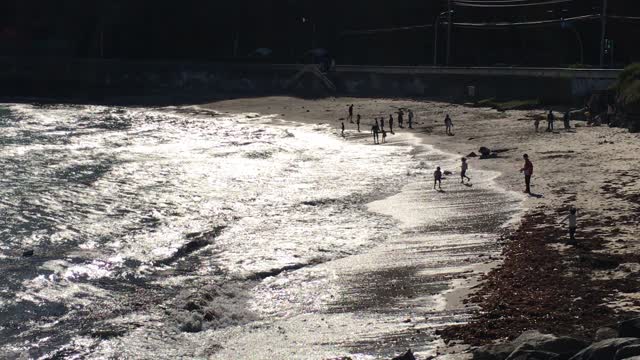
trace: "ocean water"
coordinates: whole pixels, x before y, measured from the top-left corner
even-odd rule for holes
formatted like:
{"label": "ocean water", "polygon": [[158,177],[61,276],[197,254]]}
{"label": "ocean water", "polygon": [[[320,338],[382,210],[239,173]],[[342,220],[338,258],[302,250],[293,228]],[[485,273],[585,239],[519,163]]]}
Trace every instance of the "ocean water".
{"label": "ocean water", "polygon": [[92,106],[3,104],[0,108],[0,249],[0,358],[174,358],[323,359],[348,355],[357,359],[384,358],[412,347],[420,355],[434,355],[439,342],[433,331],[443,325],[466,321],[468,311],[449,307],[445,296],[497,250],[497,230],[517,213],[520,199],[498,188],[493,181],[497,174],[474,172],[474,187],[461,186],[452,176],[441,193],[430,190],[433,165],[455,170],[457,159],[420,143],[413,135],[397,135],[385,146],[373,146],[362,133],[345,142],[329,125],[307,125],[281,122],[276,116],[256,114],[225,114],[193,107],[131,108]]}

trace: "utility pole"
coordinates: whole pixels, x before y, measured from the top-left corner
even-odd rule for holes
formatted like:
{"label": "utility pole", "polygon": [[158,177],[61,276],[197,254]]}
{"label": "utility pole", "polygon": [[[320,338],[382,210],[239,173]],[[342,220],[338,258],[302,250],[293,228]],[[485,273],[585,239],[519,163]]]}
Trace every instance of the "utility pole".
{"label": "utility pole", "polygon": [[451,40],[452,24],[452,1],[448,0],[448,8],[447,39],[446,56],[446,60],[445,65],[449,67],[450,61]]}
{"label": "utility pole", "polygon": [[603,5],[601,15],[601,35],[600,58],[600,68],[604,68],[604,64],[605,42],[606,29],[607,9],[607,0],[603,0]]}

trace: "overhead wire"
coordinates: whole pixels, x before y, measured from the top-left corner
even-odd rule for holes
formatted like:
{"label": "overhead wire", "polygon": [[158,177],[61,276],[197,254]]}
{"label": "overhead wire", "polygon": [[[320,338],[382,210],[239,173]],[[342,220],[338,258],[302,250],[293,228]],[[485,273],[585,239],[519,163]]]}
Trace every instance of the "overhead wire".
{"label": "overhead wire", "polygon": [[499,4],[479,3],[471,2],[467,1],[454,1],[453,4],[457,6],[464,7],[469,7],[492,8],[502,8],[525,7],[548,5],[566,3],[574,1],[575,0],[555,0],[543,1],[532,3],[505,4]]}

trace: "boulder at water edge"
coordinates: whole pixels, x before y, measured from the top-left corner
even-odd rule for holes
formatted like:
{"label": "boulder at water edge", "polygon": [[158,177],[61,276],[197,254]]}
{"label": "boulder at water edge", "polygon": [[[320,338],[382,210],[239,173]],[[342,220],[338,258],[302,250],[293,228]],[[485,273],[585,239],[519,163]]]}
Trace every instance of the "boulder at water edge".
{"label": "boulder at water edge", "polygon": [[594,338],[595,342],[597,342],[608,339],[621,337],[620,336],[617,330],[608,327],[604,327],[597,330]]}
{"label": "boulder at water edge", "polygon": [[505,344],[500,344],[486,345],[478,348],[473,351],[473,360],[505,360],[517,347],[511,343],[507,343]]}
{"label": "boulder at water edge", "polygon": [[620,323],[618,327],[619,337],[635,337],[640,338],[640,318],[635,318],[633,319],[627,320]]}
{"label": "boulder at water edge", "polygon": [[526,331],[513,341],[513,344],[519,347],[526,346],[528,350],[540,351],[558,354],[560,359],[568,359],[589,345],[587,342],[569,337],[560,337],[550,334],[543,334],[537,331]]}
{"label": "boulder at water edge", "polygon": [[640,344],[640,339],[636,338],[616,338],[612,339],[609,339],[597,342],[584,349],[570,359],[572,360],[613,360],[618,350],[626,346]]}
{"label": "boulder at water edge", "polygon": [[619,349],[616,353],[615,358],[615,360],[630,359],[628,358],[636,357],[640,356],[640,345],[630,345]]}
{"label": "boulder at water edge", "polygon": [[410,348],[407,352],[401,355],[395,357],[391,360],[416,360],[416,359],[411,350]]}
{"label": "boulder at water edge", "polygon": [[558,354],[549,352],[533,350],[522,350],[518,349],[511,354],[506,360],[557,360],[560,358]]}

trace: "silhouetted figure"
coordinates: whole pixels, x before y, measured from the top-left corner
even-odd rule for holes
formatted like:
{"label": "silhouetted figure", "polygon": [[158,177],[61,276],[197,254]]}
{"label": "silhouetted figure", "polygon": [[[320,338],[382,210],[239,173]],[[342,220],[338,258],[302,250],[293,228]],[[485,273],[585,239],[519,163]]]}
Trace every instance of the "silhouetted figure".
{"label": "silhouetted figure", "polygon": [[398,124],[400,128],[404,128],[403,124],[404,118],[404,113],[401,108],[398,112]]}
{"label": "silhouetted figure", "polygon": [[531,177],[533,173],[533,165],[529,158],[528,154],[524,154],[523,157],[525,161],[524,165],[522,169],[520,169],[520,172],[524,173],[525,179],[525,187],[526,185],[525,193],[531,194],[530,187]]}
{"label": "silhouetted figure", "polygon": [[468,167],[467,159],[463,157],[461,160],[461,183],[464,183],[464,179],[466,178],[468,182],[471,180],[466,174]]}
{"label": "silhouetted figure", "polygon": [[434,173],[434,191],[436,188],[436,183],[438,186],[438,190],[439,188],[441,191],[441,187],[442,173],[440,167],[437,167],[437,168]]}
{"label": "silhouetted figure", "polygon": [[373,125],[371,131],[373,136],[374,142],[374,144],[378,144],[379,142],[379,130],[380,130],[378,125],[376,121],[376,124]]}
{"label": "silhouetted figure", "polygon": [[606,119],[606,123],[609,124],[615,119],[615,108],[613,105],[609,104],[607,106]]}
{"label": "silhouetted figure", "polygon": [[387,132],[383,129],[382,130],[382,143],[386,143]]}
{"label": "silhouetted figure", "polygon": [[408,112],[408,125],[409,129],[413,129],[413,123],[414,115],[411,109],[409,109]]}
{"label": "silhouetted figure", "polygon": [[342,137],[345,137],[344,130],[345,132],[345,126],[343,121],[341,124],[341,133]]}
{"label": "silhouetted figure", "polygon": [[547,116],[547,124],[548,126],[546,131],[548,132],[552,132],[554,129],[554,125],[555,117],[552,111],[553,110],[550,110]]}
{"label": "silhouetted figure", "polygon": [[393,119],[392,115],[390,115],[389,120],[389,125],[390,133],[394,134],[393,129]]}
{"label": "silhouetted figure", "polygon": [[575,235],[577,228],[577,209],[572,207],[568,216],[563,219],[562,222],[567,221],[568,219],[569,231],[569,238],[570,236],[569,244],[574,245],[576,244]]}
{"label": "silhouetted figure", "polygon": [[537,117],[534,121],[535,132],[537,133],[539,129],[540,119],[538,118]]}
{"label": "silhouetted figure", "polygon": [[384,117],[381,117],[380,120],[380,130],[383,130],[384,128]]}
{"label": "silhouetted figure", "polygon": [[570,122],[570,113],[568,110],[564,113],[563,120],[565,130],[569,130],[571,129]]}
{"label": "silhouetted figure", "polygon": [[360,114],[357,114],[356,121],[357,127],[357,131],[360,132],[360,124],[361,118]]}
{"label": "silhouetted figure", "polygon": [[453,124],[449,114],[446,114],[445,121],[444,119],[446,134],[449,135],[453,135],[452,132]]}
{"label": "silhouetted figure", "polygon": [[353,109],[354,105],[352,103],[348,108],[348,119],[352,124],[353,122]]}

